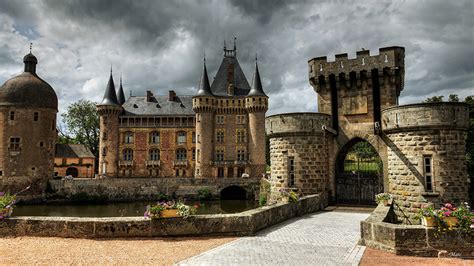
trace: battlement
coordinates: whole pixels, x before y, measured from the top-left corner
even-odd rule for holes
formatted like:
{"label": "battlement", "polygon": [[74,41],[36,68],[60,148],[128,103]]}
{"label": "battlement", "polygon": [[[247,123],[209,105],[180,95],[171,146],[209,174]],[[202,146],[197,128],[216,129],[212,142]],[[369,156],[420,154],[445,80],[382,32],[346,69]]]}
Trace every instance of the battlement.
{"label": "battlement", "polygon": [[379,55],[371,55],[369,50],[356,51],[356,58],[349,59],[347,53],[339,54],[335,55],[335,61],[328,62],[327,56],[317,57],[308,61],[310,69],[309,69],[311,77],[311,74],[319,76],[321,75],[326,76],[333,74],[337,75],[341,73],[349,73],[353,71],[359,72],[363,70],[370,71],[375,68],[387,68],[404,67],[404,48],[395,46],[391,47],[379,48]]}

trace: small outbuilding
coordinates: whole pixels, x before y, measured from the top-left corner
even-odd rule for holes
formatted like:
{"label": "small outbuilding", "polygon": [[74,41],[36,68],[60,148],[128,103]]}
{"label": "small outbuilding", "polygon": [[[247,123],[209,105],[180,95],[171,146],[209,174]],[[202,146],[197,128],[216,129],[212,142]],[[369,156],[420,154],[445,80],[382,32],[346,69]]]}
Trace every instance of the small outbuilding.
{"label": "small outbuilding", "polygon": [[75,178],[93,178],[95,173],[95,157],[92,153],[89,148],[84,145],[80,144],[56,144],[55,155],[54,172],[55,176],[63,177],[66,176],[71,176]]}

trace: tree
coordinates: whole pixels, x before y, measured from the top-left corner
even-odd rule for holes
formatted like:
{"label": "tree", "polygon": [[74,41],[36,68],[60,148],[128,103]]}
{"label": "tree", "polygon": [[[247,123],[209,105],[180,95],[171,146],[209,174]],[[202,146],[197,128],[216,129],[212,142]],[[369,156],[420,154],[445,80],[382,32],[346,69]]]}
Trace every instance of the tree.
{"label": "tree", "polygon": [[443,100],[444,96],[433,96],[428,98],[423,102],[427,103],[438,102],[443,102]]}
{"label": "tree", "polygon": [[58,143],[71,143],[82,144],[89,148],[96,158],[98,158],[99,134],[99,116],[96,110],[96,103],[82,99],[74,103],[69,106],[66,113],[62,114],[63,120],[66,130],[58,127],[59,135]]}
{"label": "tree", "polygon": [[449,95],[448,101],[451,102],[458,102],[460,101],[458,95],[456,94],[453,94]]}

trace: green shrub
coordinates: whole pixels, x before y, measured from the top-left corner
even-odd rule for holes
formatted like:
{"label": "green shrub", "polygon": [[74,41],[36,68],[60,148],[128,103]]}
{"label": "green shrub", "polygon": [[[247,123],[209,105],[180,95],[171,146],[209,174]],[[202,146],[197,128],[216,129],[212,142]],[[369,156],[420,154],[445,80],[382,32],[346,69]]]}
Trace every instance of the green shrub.
{"label": "green shrub", "polygon": [[263,206],[266,205],[267,201],[267,197],[266,194],[260,194],[259,199],[259,206]]}
{"label": "green shrub", "polygon": [[198,190],[198,199],[201,200],[208,200],[212,199],[212,194],[209,188],[202,188]]}

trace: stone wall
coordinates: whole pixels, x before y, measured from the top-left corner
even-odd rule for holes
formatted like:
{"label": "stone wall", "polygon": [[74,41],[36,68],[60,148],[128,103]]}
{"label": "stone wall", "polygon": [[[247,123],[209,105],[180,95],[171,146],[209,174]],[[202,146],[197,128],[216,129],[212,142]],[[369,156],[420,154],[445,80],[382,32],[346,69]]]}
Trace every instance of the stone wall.
{"label": "stone wall", "polygon": [[63,180],[50,180],[48,184],[48,193],[47,197],[48,201],[94,201],[98,200],[105,201],[127,201],[150,200],[156,200],[159,193],[184,198],[196,198],[200,189],[208,188],[216,199],[219,197],[221,190],[229,186],[242,186],[247,192],[248,199],[252,199],[258,196],[260,182],[260,178],[205,178],[201,179],[191,178],[108,178],[106,179],[85,179]]}
{"label": "stone wall", "polygon": [[[468,200],[468,191],[469,187],[466,160],[465,142],[468,119],[468,109],[466,105],[459,103],[438,103],[434,104],[420,104],[403,106],[386,109],[383,113],[383,138],[388,148],[389,191],[394,195],[396,200],[412,214],[416,213],[421,206],[427,203],[432,203],[438,206],[445,202],[452,202],[457,204]],[[433,190],[428,192],[425,182],[424,156],[431,158],[432,168]]]}
{"label": "stone wall", "polygon": [[58,237],[85,238],[145,237],[185,236],[220,235],[230,235],[243,236],[252,235],[258,231],[283,221],[319,210],[320,204],[320,195],[312,195],[301,199],[296,203],[280,203],[275,205],[262,207],[240,213],[232,214],[197,215],[181,218],[173,218],[147,219],[140,217],[84,218],[68,217],[14,217],[0,221],[0,237],[13,236],[35,236]]}
{"label": "stone wall", "polygon": [[[267,134],[270,139],[271,183],[272,184],[270,202],[276,202],[280,196],[279,190],[283,188],[296,188],[304,195],[317,193],[321,193],[322,200],[327,205],[327,195],[329,188],[329,163],[328,146],[329,137],[322,126],[329,126],[330,122],[330,116],[325,114],[313,113],[292,113],[271,116],[266,118],[266,126]],[[294,186],[290,185],[291,166],[289,165],[292,158],[294,165],[293,173],[294,175]]]}
{"label": "stone wall", "polygon": [[[28,193],[32,197],[40,197],[46,187],[47,180],[53,177],[55,145],[57,136],[56,125],[56,116],[57,110],[49,108],[36,108],[2,105],[0,111],[0,191],[7,191],[15,193],[23,189],[28,186],[31,186]],[[18,145],[11,145],[11,138],[18,138]],[[35,121],[35,113],[38,115]]]}
{"label": "stone wall", "polygon": [[419,225],[403,225],[394,223],[394,206],[387,206],[379,205],[373,213],[365,220],[361,222],[361,243],[369,247],[387,251],[400,255],[417,256],[429,256],[433,257],[440,256],[446,256],[470,258],[474,258],[474,233],[468,232],[458,229],[451,230],[444,232],[437,232],[437,228],[429,228]]}

